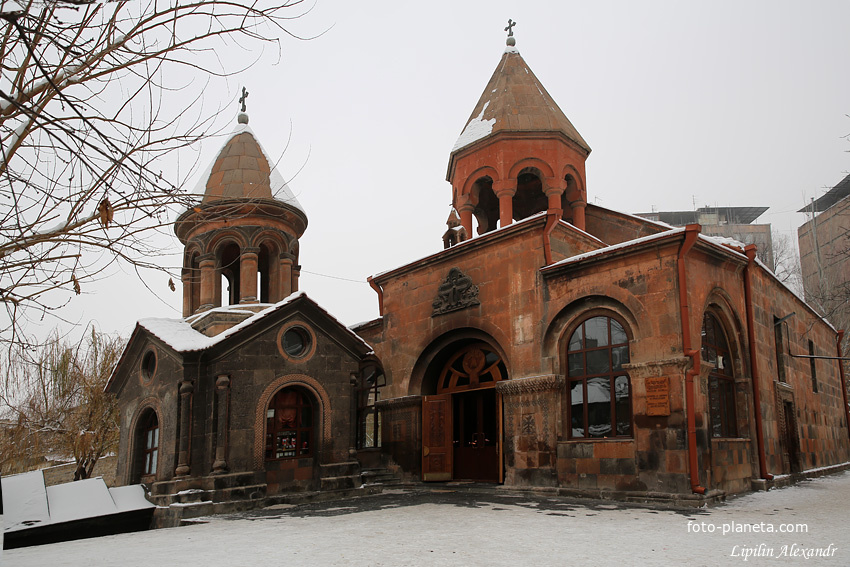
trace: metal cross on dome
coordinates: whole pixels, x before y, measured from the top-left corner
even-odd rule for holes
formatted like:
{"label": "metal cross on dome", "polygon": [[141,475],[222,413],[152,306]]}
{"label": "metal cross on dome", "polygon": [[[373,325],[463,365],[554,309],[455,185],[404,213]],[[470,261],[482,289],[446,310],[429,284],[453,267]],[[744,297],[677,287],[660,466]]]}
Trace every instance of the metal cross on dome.
{"label": "metal cross on dome", "polygon": [[246,112],[246,101],[249,95],[249,93],[245,87],[243,85],[242,91],[242,95],[238,102],[242,104],[241,109],[242,112]]}
{"label": "metal cross on dome", "polygon": [[504,30],[508,32],[508,37],[513,37],[513,30],[512,28],[518,24],[511,19],[508,20],[508,25]]}

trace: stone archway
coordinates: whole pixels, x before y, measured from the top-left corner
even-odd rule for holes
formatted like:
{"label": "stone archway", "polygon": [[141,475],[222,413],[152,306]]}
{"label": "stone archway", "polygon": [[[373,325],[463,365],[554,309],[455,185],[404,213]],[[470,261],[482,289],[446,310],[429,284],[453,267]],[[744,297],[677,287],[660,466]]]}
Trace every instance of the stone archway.
{"label": "stone archway", "polygon": [[508,378],[506,366],[500,354],[485,341],[465,341],[448,345],[440,359],[439,374],[436,378],[436,394],[425,396],[423,400],[423,452],[422,477],[425,481],[470,480],[486,482],[499,482],[503,479],[501,398],[496,389],[496,384]]}

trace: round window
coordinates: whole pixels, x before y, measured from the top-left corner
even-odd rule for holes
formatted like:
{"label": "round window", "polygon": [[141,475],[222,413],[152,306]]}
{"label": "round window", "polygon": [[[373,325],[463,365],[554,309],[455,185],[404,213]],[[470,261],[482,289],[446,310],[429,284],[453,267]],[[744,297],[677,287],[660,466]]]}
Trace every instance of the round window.
{"label": "round window", "polygon": [[156,370],[156,365],[157,363],[156,356],[153,350],[147,351],[142,360],[141,368],[141,372],[143,380],[148,381],[152,379]]}
{"label": "round window", "polygon": [[310,348],[310,337],[304,329],[297,327],[292,327],[284,332],[283,337],[283,348],[286,354],[293,357],[300,357]]}

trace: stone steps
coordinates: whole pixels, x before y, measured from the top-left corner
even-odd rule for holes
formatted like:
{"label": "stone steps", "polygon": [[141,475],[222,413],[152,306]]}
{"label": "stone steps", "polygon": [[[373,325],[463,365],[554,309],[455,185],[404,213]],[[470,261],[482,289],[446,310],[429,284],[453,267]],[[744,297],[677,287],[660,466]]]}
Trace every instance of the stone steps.
{"label": "stone steps", "polygon": [[362,480],[365,485],[375,485],[388,486],[401,485],[402,481],[401,477],[387,468],[372,468],[370,469],[364,469],[361,473]]}

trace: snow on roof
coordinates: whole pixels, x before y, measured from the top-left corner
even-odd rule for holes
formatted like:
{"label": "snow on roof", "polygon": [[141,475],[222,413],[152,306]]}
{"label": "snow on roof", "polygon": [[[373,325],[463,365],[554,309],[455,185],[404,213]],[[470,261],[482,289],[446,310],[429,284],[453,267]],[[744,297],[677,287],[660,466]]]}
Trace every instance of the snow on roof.
{"label": "snow on roof", "polygon": [[483,117],[490,103],[491,102],[487,101],[478,116],[473,118],[469,121],[453,147],[452,152],[475,142],[485,137],[491,133],[496,121],[495,118],[485,120]]}
{"label": "snow on roof", "polygon": [[117,512],[116,508],[103,479],[99,477],[46,487],[51,523],[58,523],[108,515]]}
{"label": "snow on roof", "polygon": [[32,471],[27,473],[4,477],[2,481],[3,493],[4,532],[13,532],[50,524],[55,524],[156,507],[144,498],[144,489],[140,484],[113,488],[108,488],[101,477],[45,487],[42,471]]}
{"label": "snow on roof", "polygon": [[204,350],[211,347],[271,314],[298,298],[303,297],[311,301],[324,312],[326,316],[347,330],[371,352],[373,347],[344,325],[336,318],[317,304],[302,291],[291,295],[276,304],[259,304],[259,306],[268,305],[267,308],[257,313],[245,309],[239,305],[215,308],[213,312],[217,311],[243,313],[250,313],[251,316],[230,328],[212,337],[207,336],[194,329],[191,324],[211,312],[208,311],[182,319],[150,318],[138,320],[138,324],[167,344],[177,352],[188,352]]}
{"label": "snow on roof", "polygon": [[130,485],[126,486],[108,488],[117,512],[123,512],[142,509],[151,504],[145,497],[145,489],[140,485]]}
{"label": "snow on roof", "polygon": [[748,245],[736,239],[730,237],[726,237],[717,235],[701,235],[701,237],[708,240],[713,241],[719,244],[729,246],[740,248],[742,250]]}
{"label": "snow on roof", "polygon": [[3,532],[15,531],[38,525],[50,524],[50,518],[47,497],[44,484],[43,474],[41,470],[10,476],[5,476],[2,480],[3,520]]}
{"label": "snow on roof", "polygon": [[288,204],[306,214],[306,212],[300,204],[284,179],[278,171],[274,161],[270,159],[269,154],[262,145],[257,137],[247,123],[243,124],[239,123],[234,129],[231,134],[227,137],[220,150],[216,153],[216,157],[209,164],[204,171],[194,189],[191,193],[202,197],[206,191],[206,186],[218,157],[224,147],[229,143],[231,139],[243,133],[248,133],[253,137],[257,145],[270,167],[270,187],[272,196],[277,200]]}
{"label": "snow on roof", "polygon": [[[257,313],[250,312],[252,316],[217,335],[210,337],[192,328],[191,323],[204,316],[209,312],[193,315],[184,319],[154,318],[139,319],[138,324],[160,339],[178,352],[187,352],[204,350],[215,345],[244,328],[258,321],[299,297],[306,296],[302,291],[289,296],[281,301]],[[234,305],[236,306],[217,308],[213,311],[246,312],[244,306]]]}
{"label": "snow on roof", "polygon": [[551,268],[566,265],[577,262],[600,255],[609,253],[615,251],[658,239],[669,237],[670,235],[684,232],[686,228],[677,228],[671,230],[627,241],[574,256],[554,263],[545,268]]}

